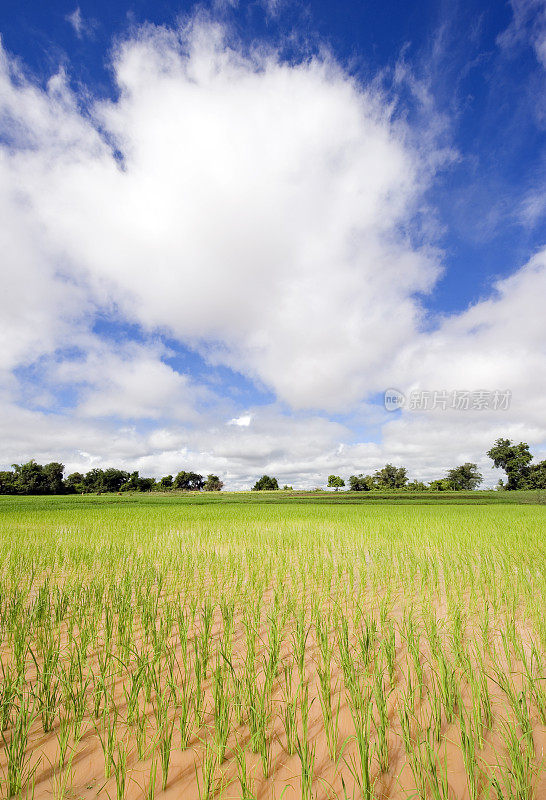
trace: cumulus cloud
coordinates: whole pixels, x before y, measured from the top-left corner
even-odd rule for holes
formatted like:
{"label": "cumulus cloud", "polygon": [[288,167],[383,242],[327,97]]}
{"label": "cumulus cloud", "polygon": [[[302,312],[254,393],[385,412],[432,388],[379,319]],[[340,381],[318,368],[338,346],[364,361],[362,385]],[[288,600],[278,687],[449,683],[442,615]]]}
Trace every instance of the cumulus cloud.
{"label": "cumulus cloud", "polygon": [[159,419],[166,416],[173,420],[195,420],[197,416],[196,405],[210,397],[205,388],[194,383],[188,375],[179,373],[161,359],[165,354],[164,348],[128,344],[121,348],[114,348],[95,341],[82,358],[64,359],[49,374],[49,380],[59,386],[67,385],[80,388],[80,398],[74,412],[83,417],[115,417],[119,419]]}
{"label": "cumulus cloud", "polygon": [[[293,406],[340,407],[372,388],[378,365],[415,332],[420,312],[413,295],[429,290],[439,270],[435,251],[412,241],[411,225],[426,181],[418,155],[404,140],[403,127],[394,124],[380,98],[361,90],[327,56],[292,65],[280,62],[275,53],[259,50],[247,56],[227,43],[221,28],[198,21],[182,33],[148,27],[119,47],[113,65],[121,96],[114,102],[95,104],[89,122],[59,75],[45,93],[25,83],[15,85],[4,69],[7,108],[18,145],[5,162],[5,185],[17,187],[44,239],[49,261],[64,263],[76,285],[87,285],[95,302],[114,301],[126,316],[151,330],[161,328],[203,350],[212,362],[226,364],[260,379]],[[43,258],[44,247],[39,241],[35,258]],[[113,156],[112,142],[123,161]]]}

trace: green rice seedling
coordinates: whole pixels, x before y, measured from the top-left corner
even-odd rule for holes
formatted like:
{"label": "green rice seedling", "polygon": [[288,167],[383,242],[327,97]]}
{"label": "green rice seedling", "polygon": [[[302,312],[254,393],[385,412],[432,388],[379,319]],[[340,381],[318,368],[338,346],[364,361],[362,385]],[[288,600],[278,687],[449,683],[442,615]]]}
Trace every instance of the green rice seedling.
{"label": "green rice seedling", "polygon": [[278,609],[274,609],[269,618],[269,624],[267,648],[267,657],[265,665],[265,679],[270,687],[274,680],[277,676],[280,652],[281,644],[281,633],[279,625],[278,613]]}
{"label": "green rice seedling", "polygon": [[59,727],[56,736],[59,747],[59,769],[63,767],[70,737],[71,727],[71,722],[70,718],[66,713],[59,716]]}
{"label": "green rice seedling", "polygon": [[412,772],[418,795],[422,800],[426,800],[427,792],[427,788],[426,771],[421,756],[421,739],[414,740],[411,729],[411,719],[410,710],[406,704],[398,712],[406,758]]}
{"label": "green rice seedling", "polygon": [[60,641],[58,637],[53,638],[52,633],[42,637],[41,649],[42,661],[41,667],[29,645],[29,651],[35,663],[37,674],[38,694],[43,731],[47,733],[51,731],[59,700],[60,688],[60,683],[56,673],[60,654]]}
{"label": "green rice seedling", "polygon": [[152,761],[148,783],[146,790],[145,795],[146,800],[154,800],[155,798],[156,785],[157,765],[157,761],[155,757],[152,760]]}
{"label": "green rice seedling", "polygon": [[324,669],[328,669],[330,666],[332,655],[332,650],[330,642],[330,636],[328,628],[320,613],[316,619],[316,635],[321,657],[322,665]]}
{"label": "green rice seedling", "polygon": [[116,738],[117,712],[112,712],[108,711],[103,712],[100,726],[94,726],[100,741],[103,753],[104,761],[104,772],[106,781],[110,778],[114,764],[114,753]]}
{"label": "green rice seedling", "polygon": [[460,607],[457,606],[452,612],[451,627],[450,635],[452,651],[456,665],[462,666],[464,662],[464,646],[465,630]]}
{"label": "green rice seedling", "polygon": [[140,664],[137,669],[130,675],[130,685],[128,689],[124,684],[123,689],[126,702],[126,717],[128,725],[133,725],[138,715],[139,699],[139,694],[142,687],[143,680],[144,666]]}
{"label": "green rice seedling", "polygon": [[357,744],[358,756],[358,761],[353,757],[344,760],[357,784],[364,800],[370,800],[373,796],[373,785],[371,777],[371,763],[372,751],[370,734],[372,714],[371,692],[367,688],[364,692],[359,686],[354,692],[350,705],[351,714],[355,731],[354,738]]}
{"label": "green rice seedling", "polygon": [[383,675],[380,673],[375,673],[373,688],[375,702],[378,714],[378,720],[374,722],[377,735],[376,753],[378,759],[380,772],[384,774],[388,772],[389,766],[389,749],[388,744],[389,722],[387,707],[387,697],[384,686]]}
{"label": "green rice seedling", "polygon": [[188,645],[189,627],[190,623],[189,618],[189,614],[185,612],[183,608],[179,606],[177,614],[177,624],[182,660],[185,671],[187,671],[188,663]]}
{"label": "green rice seedling", "polygon": [[438,648],[437,657],[437,675],[438,679],[437,683],[439,693],[444,710],[446,719],[449,724],[453,721],[459,701],[459,689],[457,677],[455,670],[445,657],[440,643]]}
{"label": "green rice seedling", "polygon": [[14,669],[4,664],[3,660],[0,660],[2,672],[2,681],[0,685],[0,731],[5,731],[9,727],[13,710],[15,706],[15,702],[18,696],[20,683]]}
{"label": "green rice seedling", "polygon": [[527,659],[522,642],[518,640],[517,649],[519,658],[523,664],[530,697],[534,702],[540,717],[542,724],[546,724],[546,693],[543,683],[541,661],[538,655],[534,642],[531,643],[531,652],[530,659]]}
{"label": "green rice seedling", "polygon": [[218,662],[213,674],[214,719],[216,738],[216,742],[218,753],[218,763],[221,764],[224,758],[230,731],[231,715],[231,701],[228,693],[226,665],[222,662]]}
{"label": "green rice seedling", "polygon": [[467,777],[467,783],[470,800],[478,800],[478,780],[479,770],[472,724],[472,719],[461,709],[460,718],[460,726],[461,746],[464,764]]}
{"label": "green rice seedling", "polygon": [[251,747],[254,752],[259,754],[261,759],[264,778],[268,778],[271,762],[271,758],[270,743],[268,735],[269,720],[271,715],[267,683],[261,692],[256,683],[252,683],[247,687],[249,703],[248,714],[249,726],[251,734]]}
{"label": "green rice seedling", "polygon": [[527,702],[526,694],[523,689],[518,695],[517,700],[518,701],[516,715],[519,725],[523,741],[527,746],[530,758],[534,758],[534,748],[532,722],[531,722],[529,706]]}
{"label": "green rice seedling", "polygon": [[490,641],[490,608],[488,602],[484,602],[482,606],[479,618],[479,626],[481,634],[482,648],[485,652],[489,652],[491,642]]}
{"label": "green rice seedling", "polygon": [[306,624],[305,613],[303,607],[296,616],[293,634],[293,645],[295,657],[301,683],[304,679],[304,673],[307,640],[309,635],[310,629]]}
{"label": "green rice seedling", "polygon": [[215,787],[215,781],[217,765],[217,751],[215,747],[207,741],[205,745],[202,761],[201,770],[201,782],[199,778],[197,767],[195,768],[198,794],[199,800],[213,800]]}
{"label": "green rice seedling", "polygon": [[301,770],[301,796],[302,800],[311,800],[312,794],[312,786],[314,775],[315,753],[315,746],[310,744],[308,729],[308,718],[310,705],[308,695],[308,685],[300,692],[300,710],[302,726],[301,737],[298,731],[296,737],[296,752],[300,760]]}
{"label": "green rice seedling", "polygon": [[396,649],[395,627],[393,623],[391,620],[387,626],[383,641],[383,652],[387,666],[390,684],[393,688],[395,677]]}
{"label": "green rice seedling", "polygon": [[162,789],[165,790],[167,785],[172,745],[172,740],[174,725],[174,719],[170,721],[165,717],[158,732],[158,748],[161,762],[162,774]]}
{"label": "green rice seedling", "polygon": [[297,694],[292,692],[292,668],[287,666],[284,673],[283,721],[286,739],[286,745],[288,754],[292,756],[296,751],[297,719]]}
{"label": "green rice seedling", "polygon": [[34,704],[24,695],[20,695],[18,708],[15,714],[13,723],[8,739],[4,731],[0,732],[4,743],[4,750],[6,762],[5,777],[6,797],[10,798],[19,795],[24,785],[32,778],[33,770],[30,766],[27,751],[28,736],[35,717]]}
{"label": "green rice seedling", "polygon": [[437,620],[434,612],[429,609],[423,616],[423,620],[431,654],[433,658],[438,658],[443,655],[441,643],[441,638],[439,633]]}
{"label": "green rice seedling", "polygon": [[522,738],[525,743],[531,758],[534,758],[534,749],[532,727],[526,696],[524,691],[517,693],[514,687],[508,676],[499,666],[494,664],[492,667],[495,675],[495,681],[505,694],[512,708],[520,728]]}
{"label": "green rice seedling", "polygon": [[360,649],[361,657],[365,668],[368,668],[372,660],[377,637],[377,624],[373,618],[372,619],[364,618],[364,627],[358,634],[358,642]]}
{"label": "green rice seedling", "polygon": [[148,720],[146,713],[143,710],[137,717],[135,734],[137,749],[137,753],[139,760],[144,760],[146,753],[146,747]]}
{"label": "green rice seedling", "polygon": [[73,749],[65,767],[60,762],[57,768],[53,767],[51,780],[52,784],[52,792],[54,800],[64,800],[71,791],[74,777],[74,773],[72,765],[72,761],[74,756],[75,750]]}
{"label": "green rice seedling", "polygon": [[205,678],[206,668],[206,664],[203,657],[202,651],[195,639],[194,646],[195,659],[194,663],[195,689],[194,698],[194,718],[196,727],[200,729],[203,723],[204,703],[203,682]]}
{"label": "green rice seedling", "polygon": [[213,604],[207,600],[204,604],[202,614],[203,623],[200,640],[201,659],[202,663],[204,677],[206,677],[208,664],[210,653],[210,641],[214,610]]}
{"label": "green rice seedling", "polygon": [[431,800],[449,800],[449,786],[447,776],[447,757],[445,758],[443,768],[438,755],[436,751],[428,741],[424,740],[423,745],[425,756],[426,782]]}
{"label": "green rice seedling", "polygon": [[116,800],[124,800],[125,794],[127,771],[127,752],[125,744],[123,742],[119,742],[117,746],[117,755],[114,761],[114,771],[116,786]]}
{"label": "green rice seedling", "polygon": [[249,773],[246,760],[246,751],[238,743],[235,749],[235,753],[237,765],[237,774],[241,789],[241,800],[257,800],[251,775]]}
{"label": "green rice seedling", "polygon": [[323,668],[318,667],[317,672],[319,680],[319,698],[321,706],[325,731],[330,757],[334,760],[336,759],[338,738],[340,705],[341,699],[338,695],[337,709],[333,709],[333,698],[331,682],[331,670],[329,664]]}
{"label": "green rice seedling", "polygon": [[178,719],[180,735],[180,746],[183,751],[187,749],[191,738],[192,728],[192,721],[190,715],[193,700],[190,687],[188,687],[186,680],[183,680],[181,691],[178,694]]}
{"label": "green rice seedling", "polygon": [[13,632],[13,655],[18,678],[22,681],[24,678],[26,670],[26,656],[29,650],[30,628],[30,621],[28,617],[24,617],[20,619]]}
{"label": "green rice seedling", "polygon": [[528,746],[524,743],[522,747],[518,733],[514,726],[505,723],[504,728],[504,737],[506,745],[509,762],[509,771],[505,783],[508,793],[509,800],[530,800],[533,795],[532,785],[533,779],[533,765]]}

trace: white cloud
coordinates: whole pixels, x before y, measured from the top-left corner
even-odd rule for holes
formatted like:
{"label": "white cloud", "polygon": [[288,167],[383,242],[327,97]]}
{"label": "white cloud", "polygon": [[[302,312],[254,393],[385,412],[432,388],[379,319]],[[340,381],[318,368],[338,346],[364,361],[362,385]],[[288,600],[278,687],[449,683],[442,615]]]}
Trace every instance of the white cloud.
{"label": "white cloud", "polygon": [[6,182],[24,196],[46,244],[36,243],[36,258],[62,259],[75,283],[90,285],[95,302],[114,301],[127,317],[151,329],[160,328],[203,349],[212,361],[230,365],[264,382],[292,406],[342,407],[373,387],[378,366],[416,330],[420,311],[413,294],[429,290],[438,272],[437,258],[431,247],[416,247],[411,240],[411,226],[426,180],[418,154],[405,143],[403,128],[394,124],[380,98],[359,89],[329,58],[315,58],[295,66],[278,62],[274,53],[258,51],[246,57],[226,44],[221,28],[200,22],[181,34],[149,27],[119,48],[113,65],[121,93],[117,102],[96,104],[92,115],[124,155],[123,170],[60,80],[45,94],[26,84],[15,86],[6,75],[7,101],[19,144],[32,140],[32,148],[21,147],[5,159]]}
{"label": "white cloud", "polygon": [[85,36],[92,36],[96,26],[94,21],[84,18],[79,6],[77,6],[72,13],[68,14],[65,19],[72,27],[78,38],[81,39]]}
{"label": "white cloud", "polygon": [[49,380],[59,385],[71,385],[80,387],[81,398],[75,410],[78,415],[91,418],[114,417],[125,419],[158,419],[165,416],[175,420],[193,420],[197,419],[196,404],[208,398],[208,393],[204,388],[193,383],[189,377],[174,370],[160,358],[166,354],[162,348],[129,344],[117,349],[94,341],[84,358],[61,361],[49,375]]}
{"label": "white cloud", "polygon": [[510,0],[513,16],[509,27],[498,36],[497,41],[501,47],[507,49],[512,48],[522,41],[529,42],[535,51],[536,58],[542,66],[546,68],[546,0]]}
{"label": "white cloud", "polygon": [[228,423],[230,425],[235,425],[241,427],[248,427],[252,420],[252,415],[248,414],[249,415],[243,415],[239,417],[231,419]]}

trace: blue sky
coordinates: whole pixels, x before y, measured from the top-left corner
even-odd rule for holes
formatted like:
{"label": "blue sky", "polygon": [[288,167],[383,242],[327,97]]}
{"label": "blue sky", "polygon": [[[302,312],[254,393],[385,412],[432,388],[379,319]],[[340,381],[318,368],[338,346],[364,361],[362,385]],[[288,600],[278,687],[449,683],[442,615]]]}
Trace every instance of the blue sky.
{"label": "blue sky", "polygon": [[[2,309],[4,359],[0,368],[5,465],[28,458],[61,458],[69,469],[116,462],[155,474],[191,467],[221,473],[229,486],[243,486],[266,470],[297,486],[320,485],[329,472],[369,472],[389,459],[407,465],[412,476],[432,479],[463,459],[479,462],[489,484],[497,479],[483,453],[499,434],[528,440],[538,456],[544,453],[544,317],[546,216],[546,4],[540,0],[514,0],[510,3],[435,3],[217,2],[213,4],[9,2],[0,7],[2,46],[0,121],[5,298]],[[512,407],[503,411],[384,410],[383,392],[392,385],[402,391],[512,390]]]}

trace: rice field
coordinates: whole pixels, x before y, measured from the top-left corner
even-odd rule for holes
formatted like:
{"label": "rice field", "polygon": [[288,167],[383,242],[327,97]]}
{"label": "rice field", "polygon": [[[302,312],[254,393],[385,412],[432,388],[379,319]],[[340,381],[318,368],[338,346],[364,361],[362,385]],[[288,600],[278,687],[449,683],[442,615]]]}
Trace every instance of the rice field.
{"label": "rice field", "polygon": [[546,740],[545,507],[538,505],[458,505],[226,502],[161,501],[67,498],[52,501],[13,498],[0,502],[1,795],[7,798],[167,798],[210,799],[417,798],[424,800],[524,800],[545,798],[544,747]]}

